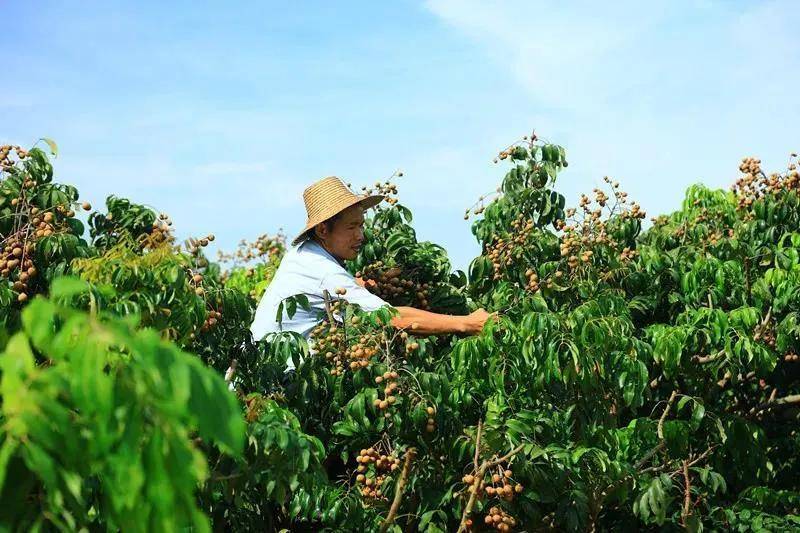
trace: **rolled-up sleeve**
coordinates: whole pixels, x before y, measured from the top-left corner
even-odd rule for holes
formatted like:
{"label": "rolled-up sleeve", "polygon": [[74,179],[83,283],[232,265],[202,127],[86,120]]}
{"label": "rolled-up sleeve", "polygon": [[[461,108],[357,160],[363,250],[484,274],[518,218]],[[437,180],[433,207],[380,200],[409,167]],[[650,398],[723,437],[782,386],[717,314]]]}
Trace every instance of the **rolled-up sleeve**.
{"label": "rolled-up sleeve", "polygon": [[338,288],[346,289],[346,293],[343,298],[352,304],[357,304],[365,311],[371,312],[389,304],[360,285],[356,282],[354,277],[345,271],[328,274],[324,277],[321,283],[321,288],[328,291],[333,296]]}

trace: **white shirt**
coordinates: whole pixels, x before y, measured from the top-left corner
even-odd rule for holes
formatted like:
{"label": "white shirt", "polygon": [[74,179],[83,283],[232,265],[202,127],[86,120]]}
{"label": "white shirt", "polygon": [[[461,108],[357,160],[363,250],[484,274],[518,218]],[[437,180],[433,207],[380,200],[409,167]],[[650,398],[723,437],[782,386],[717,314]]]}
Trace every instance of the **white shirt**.
{"label": "white shirt", "polygon": [[[327,290],[333,298],[337,288],[344,288],[346,292],[344,298],[350,303],[359,305],[364,311],[375,311],[388,303],[357,284],[354,277],[330,254],[314,240],[307,240],[296,247],[289,250],[282,260],[273,278],[262,297],[255,314],[254,320],[250,328],[254,340],[259,341],[268,333],[284,331],[295,331],[308,339],[310,332],[319,322],[325,311],[323,291]],[[285,299],[303,293],[309,300],[310,312],[298,306],[294,316],[289,318],[284,308],[281,323],[276,320],[279,306]],[[295,368],[290,358],[287,362],[289,368]]]}

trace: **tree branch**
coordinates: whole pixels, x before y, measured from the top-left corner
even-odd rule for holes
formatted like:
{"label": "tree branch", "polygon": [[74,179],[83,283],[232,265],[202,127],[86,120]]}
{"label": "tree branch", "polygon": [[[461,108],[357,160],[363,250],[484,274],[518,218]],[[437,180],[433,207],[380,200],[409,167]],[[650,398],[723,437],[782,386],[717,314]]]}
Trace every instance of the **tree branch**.
{"label": "tree branch", "polygon": [[411,464],[416,454],[416,448],[409,448],[405,455],[405,462],[400,477],[396,486],[394,498],[388,514],[380,529],[380,533],[385,533],[396,518],[402,499],[403,490],[407,481],[410,470]]}
{"label": "tree branch", "polygon": [[677,396],[678,392],[673,390],[668,400],[667,404],[663,413],[659,420],[657,431],[658,436],[661,441],[664,441],[663,429],[663,425],[666,418],[671,408],[671,406]]}
{"label": "tree branch", "polygon": [[781,406],[796,404],[800,404],[800,393],[795,395],[791,395],[780,398],[774,398],[756,406],[751,409],[748,414],[753,415],[763,410]]}

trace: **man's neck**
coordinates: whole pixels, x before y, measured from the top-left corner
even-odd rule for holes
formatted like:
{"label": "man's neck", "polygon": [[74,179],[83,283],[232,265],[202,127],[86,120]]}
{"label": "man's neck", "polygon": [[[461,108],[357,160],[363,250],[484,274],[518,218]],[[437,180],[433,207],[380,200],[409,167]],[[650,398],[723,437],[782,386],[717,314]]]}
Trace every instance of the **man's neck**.
{"label": "man's neck", "polygon": [[342,266],[345,267],[345,262],[335,254],[326,246],[324,242],[315,238],[311,239],[317,244],[324,250],[338,263]]}

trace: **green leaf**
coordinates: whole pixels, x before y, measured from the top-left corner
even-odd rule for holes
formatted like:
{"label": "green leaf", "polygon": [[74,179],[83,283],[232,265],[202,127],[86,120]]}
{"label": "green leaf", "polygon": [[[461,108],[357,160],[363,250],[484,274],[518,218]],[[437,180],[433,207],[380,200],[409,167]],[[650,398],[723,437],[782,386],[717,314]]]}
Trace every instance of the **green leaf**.
{"label": "green leaf", "polygon": [[40,138],[40,140],[46,143],[50,149],[51,154],[55,157],[57,157],[58,153],[58,147],[56,143],[52,139],[46,138]]}
{"label": "green leaf", "polygon": [[89,292],[91,288],[90,284],[86,281],[76,277],[64,276],[55,279],[52,283],[50,289],[50,295],[54,298],[68,298],[72,296]]}

